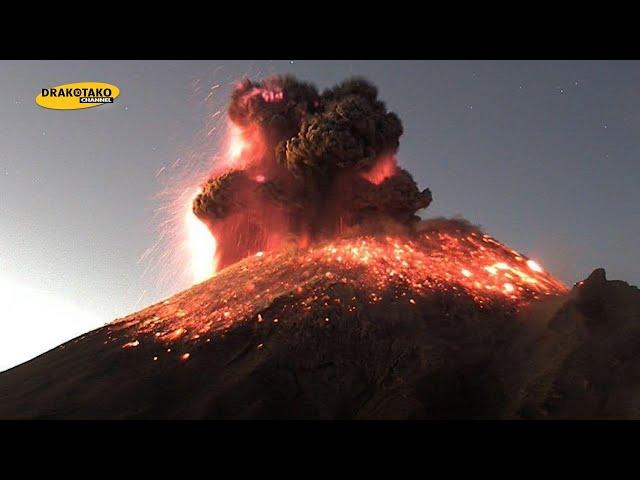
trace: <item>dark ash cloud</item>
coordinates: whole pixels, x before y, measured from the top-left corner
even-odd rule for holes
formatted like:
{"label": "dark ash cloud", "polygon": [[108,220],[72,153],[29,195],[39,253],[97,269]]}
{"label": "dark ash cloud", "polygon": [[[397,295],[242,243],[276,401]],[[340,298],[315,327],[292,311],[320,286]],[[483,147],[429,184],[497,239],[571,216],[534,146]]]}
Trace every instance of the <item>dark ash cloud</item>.
{"label": "dark ash cloud", "polygon": [[409,172],[397,166],[395,156],[403,130],[401,120],[379,100],[377,88],[365,79],[351,79],[321,93],[312,85],[288,76],[275,76],[260,82],[245,80],[238,84],[232,95],[228,111],[229,118],[246,143],[234,167],[207,180],[193,204],[193,211],[211,230],[218,243],[219,266],[223,267],[259,250],[275,248],[284,240],[295,239],[308,242],[356,230],[373,233],[392,225],[412,231],[419,220],[415,212],[430,205],[432,197],[428,189],[420,190]]}

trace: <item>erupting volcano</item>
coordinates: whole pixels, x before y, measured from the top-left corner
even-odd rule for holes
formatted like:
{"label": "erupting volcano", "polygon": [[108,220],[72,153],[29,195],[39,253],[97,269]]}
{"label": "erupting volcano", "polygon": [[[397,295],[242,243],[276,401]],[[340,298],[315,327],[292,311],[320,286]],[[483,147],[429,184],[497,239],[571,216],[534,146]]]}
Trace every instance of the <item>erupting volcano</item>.
{"label": "erupting volcano", "polygon": [[[409,172],[401,167],[397,156],[402,127],[400,119],[379,100],[376,87],[364,79],[351,79],[323,92],[291,77],[272,77],[261,82],[243,81],[234,88],[228,110],[228,132],[222,160],[200,187],[194,185],[192,210],[186,214],[187,237],[197,280],[213,277],[171,298],[105,326],[0,375],[0,418],[631,418],[639,416],[640,381],[636,375],[640,340],[634,321],[640,311],[640,292],[622,282],[607,281],[601,269],[569,290],[536,261],[502,243],[462,219],[422,219],[418,214],[433,202],[430,189],[420,189]],[[607,378],[607,365],[617,365],[617,379]]]}
{"label": "erupting volcano", "polygon": [[217,243],[216,256],[218,268],[223,268],[258,251],[267,252],[280,249],[284,244],[306,246],[325,239],[354,234],[379,234],[386,231],[411,233],[420,218],[414,214],[431,203],[430,190],[419,190],[411,175],[397,165],[395,157],[402,132],[401,122],[395,114],[387,111],[374,86],[365,80],[352,79],[320,94],[314,86],[289,77],[272,77],[259,84],[246,80],[237,85],[232,95],[228,112],[230,124],[226,160],[203,186],[202,191],[193,202],[193,213],[208,226]]}
{"label": "erupting volcano", "polygon": [[[261,309],[285,294],[292,292],[287,307],[290,311],[323,313],[327,308],[343,308],[348,315],[356,312],[363,301],[372,304],[388,301],[417,305],[417,301],[433,292],[445,293],[452,297],[471,299],[479,308],[498,307],[515,311],[533,300],[566,292],[566,288],[550,275],[544,272],[536,262],[505,246],[465,222],[436,220],[422,223],[420,231],[412,239],[405,236],[359,236],[355,238],[337,239],[307,248],[290,248],[266,256],[262,251],[247,259],[230,272],[222,271],[215,281],[220,287],[215,298],[199,297],[190,305],[182,305],[178,314],[164,315],[162,305],[158,306],[157,311],[143,322],[127,318],[112,324],[115,333],[123,327],[136,329],[140,333],[170,344],[184,336],[194,341],[206,341],[206,335],[212,331],[229,328],[238,321],[262,318]],[[359,291],[359,298],[342,295],[332,296],[326,291],[327,283],[349,291]],[[186,315],[185,311],[196,306],[205,307],[209,312],[206,317]],[[281,271],[282,265],[287,265],[286,271]]]}

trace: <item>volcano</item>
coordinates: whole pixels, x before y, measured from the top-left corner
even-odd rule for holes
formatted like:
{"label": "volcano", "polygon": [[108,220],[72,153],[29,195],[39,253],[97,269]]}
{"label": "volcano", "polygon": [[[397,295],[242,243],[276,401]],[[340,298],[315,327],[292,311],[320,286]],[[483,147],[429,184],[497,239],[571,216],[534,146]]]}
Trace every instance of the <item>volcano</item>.
{"label": "volcano", "polygon": [[337,239],[302,249],[296,246],[269,253],[257,253],[221,271],[217,276],[159,303],[68,342],[24,364],[0,374],[0,419],[257,419],[640,418],[640,291],[624,282],[607,280],[601,268],[569,290],[533,261],[461,222],[424,222],[416,236],[359,236]]}
{"label": "volcano", "polygon": [[229,139],[223,163],[212,170],[191,201],[187,217],[197,271],[218,271],[214,277],[175,296],[80,337],[0,375],[0,418],[131,419],[265,419],[640,418],[640,292],[623,282],[608,281],[601,268],[570,290],[534,261],[461,219],[423,219],[418,213],[434,200],[428,188],[422,189],[396,158],[403,129],[400,119],[378,97],[377,88],[365,79],[350,79],[322,92],[311,84],[278,75],[260,82],[242,81],[233,89],[228,110]]}

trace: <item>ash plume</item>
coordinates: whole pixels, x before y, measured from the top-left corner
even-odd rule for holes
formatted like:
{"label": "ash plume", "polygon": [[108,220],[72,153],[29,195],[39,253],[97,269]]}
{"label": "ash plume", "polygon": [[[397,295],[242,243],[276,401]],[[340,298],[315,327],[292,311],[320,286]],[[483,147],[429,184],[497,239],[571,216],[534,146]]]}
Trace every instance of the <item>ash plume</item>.
{"label": "ash plume", "polygon": [[288,241],[304,245],[317,240],[355,231],[373,233],[390,230],[414,231],[419,219],[415,212],[428,206],[432,199],[429,189],[420,190],[410,173],[398,166],[395,157],[403,130],[401,120],[379,100],[377,88],[365,79],[351,79],[321,93],[315,86],[288,76],[275,76],[260,82],[245,80],[239,83],[231,95],[228,116],[236,135],[231,166],[207,180],[193,203],[193,212],[210,230],[216,239],[218,266],[222,268],[258,251],[273,249]]}
{"label": "ash plume", "polygon": [[461,216],[447,217],[434,217],[420,221],[417,227],[417,231],[421,233],[442,232],[442,233],[457,232],[468,234],[474,233],[480,236],[484,235],[484,230],[481,225],[474,224]]}

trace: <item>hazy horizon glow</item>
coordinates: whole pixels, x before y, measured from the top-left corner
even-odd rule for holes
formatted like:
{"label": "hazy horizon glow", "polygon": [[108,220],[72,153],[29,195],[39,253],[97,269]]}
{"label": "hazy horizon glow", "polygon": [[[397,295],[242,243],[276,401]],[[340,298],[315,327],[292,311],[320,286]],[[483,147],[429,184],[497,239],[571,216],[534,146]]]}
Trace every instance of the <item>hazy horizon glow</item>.
{"label": "hazy horizon glow", "polygon": [[24,362],[56,346],[103,324],[98,315],[84,311],[73,302],[54,293],[33,288],[19,283],[12,279],[0,277],[0,301],[3,311],[2,335],[0,335],[0,372]]}

